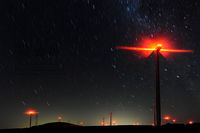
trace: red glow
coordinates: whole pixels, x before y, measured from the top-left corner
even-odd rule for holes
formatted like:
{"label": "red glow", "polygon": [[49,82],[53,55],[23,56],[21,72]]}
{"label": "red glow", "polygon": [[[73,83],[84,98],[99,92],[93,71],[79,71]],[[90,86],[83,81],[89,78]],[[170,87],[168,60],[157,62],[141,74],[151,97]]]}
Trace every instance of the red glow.
{"label": "red glow", "polygon": [[190,124],[191,124],[195,123],[192,121],[187,122]]}
{"label": "red glow", "polygon": [[163,44],[159,43],[158,42],[157,47],[162,47],[162,45]]}
{"label": "red glow", "polygon": [[108,124],[102,121],[101,124],[103,126],[108,126]]}
{"label": "red glow", "polygon": [[175,123],[176,121],[176,119],[173,119],[172,122]]}
{"label": "red glow", "polygon": [[[157,50],[158,47],[152,48],[143,48],[135,47],[121,46],[117,46],[117,49],[131,50],[136,51],[152,51]],[[189,53],[194,51],[192,50],[186,50],[172,49],[164,49],[160,48],[160,52],[168,52],[183,53]],[[160,45],[159,43],[158,45]]]}
{"label": "red glow", "polygon": [[162,51],[165,52],[169,52],[182,53],[190,53],[194,51],[192,50],[186,50],[172,49],[160,49],[161,53]]}
{"label": "red glow", "polygon": [[59,115],[58,120],[62,120],[62,117],[60,116]]}
{"label": "red glow", "polygon": [[[174,44],[173,42],[168,40],[169,39],[158,37],[160,38],[143,38],[142,41],[141,40],[137,46],[140,47],[154,49],[153,51],[143,51],[142,53],[141,53],[143,57],[147,57],[152,54],[152,52],[155,50],[160,49],[158,50],[163,49],[171,49],[175,47],[171,47],[175,45]],[[168,54],[166,51],[165,53],[161,52],[163,53],[159,52],[165,57],[169,56],[168,55]]]}
{"label": "red glow", "polygon": [[154,48],[141,48],[135,47],[121,46],[117,46],[117,49],[132,50],[139,51],[154,51],[156,49]]}
{"label": "red glow", "polygon": [[116,124],[117,123],[114,119],[114,121],[112,121],[112,124]]}
{"label": "red glow", "polygon": [[166,116],[162,119],[166,120],[170,120],[170,117],[168,116]]}
{"label": "red glow", "polygon": [[36,112],[36,111],[31,109],[31,110],[26,111],[25,114],[30,115],[34,115],[39,113],[40,112]]}
{"label": "red glow", "polygon": [[104,123],[104,126],[108,126],[108,124],[106,123]]}
{"label": "red glow", "polygon": [[165,57],[167,57],[169,52],[174,53],[190,53],[194,51],[192,50],[188,50],[182,49],[184,50],[178,49],[174,49],[172,46],[173,43],[168,41],[169,40],[163,39],[149,39],[147,38],[143,40],[140,43],[140,47],[123,46],[118,46],[115,48],[120,49],[134,51],[141,51],[141,52],[143,56],[143,57],[147,57],[151,54],[152,54],[153,51],[158,50],[159,50],[160,54],[164,56]]}
{"label": "red glow", "polygon": [[137,126],[141,124],[138,122],[132,124],[135,125]]}

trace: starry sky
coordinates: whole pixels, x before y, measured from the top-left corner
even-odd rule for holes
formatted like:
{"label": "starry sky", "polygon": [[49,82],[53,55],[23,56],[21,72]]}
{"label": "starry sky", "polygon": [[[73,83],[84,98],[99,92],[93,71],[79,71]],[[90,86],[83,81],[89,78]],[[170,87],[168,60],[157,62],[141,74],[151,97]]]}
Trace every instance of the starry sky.
{"label": "starry sky", "polygon": [[115,46],[135,46],[145,37],[151,38],[164,37],[172,42],[175,48],[182,49],[192,49],[195,53],[182,53],[170,54],[170,58],[160,57],[160,76],[162,112],[162,116],[169,115],[178,122],[185,123],[190,120],[199,122],[200,118],[200,51],[199,47],[200,37],[200,1],[196,0],[177,0],[175,1],[167,0],[60,0],[1,0],[0,5],[0,101],[1,108],[0,119],[0,128],[27,127],[30,118],[23,113],[29,109],[36,109],[39,113],[39,124],[56,121],[58,116],[62,116],[62,121],[76,123],[83,121],[85,125],[99,125],[103,116],[108,124],[109,122],[109,112],[113,112],[113,120],[116,120],[118,124],[129,125],[135,122],[143,124],[152,124],[153,120],[153,108],[155,101],[155,55],[151,54],[148,58],[144,58],[136,52],[130,51],[117,50]]}

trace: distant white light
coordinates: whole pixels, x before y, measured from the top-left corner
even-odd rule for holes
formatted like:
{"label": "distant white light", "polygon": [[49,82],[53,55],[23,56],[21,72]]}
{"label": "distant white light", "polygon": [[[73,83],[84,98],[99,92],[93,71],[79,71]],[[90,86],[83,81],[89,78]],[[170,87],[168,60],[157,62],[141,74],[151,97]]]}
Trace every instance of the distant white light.
{"label": "distant white light", "polygon": [[92,7],[94,11],[95,9],[95,5],[93,3]]}
{"label": "distant white light", "polygon": [[112,66],[115,70],[116,69],[116,65],[112,64]]}
{"label": "distant white light", "polygon": [[110,51],[113,52],[115,50],[112,48],[110,48]]}
{"label": "distant white light", "polygon": [[23,101],[20,102],[25,106],[26,106],[26,103]]}

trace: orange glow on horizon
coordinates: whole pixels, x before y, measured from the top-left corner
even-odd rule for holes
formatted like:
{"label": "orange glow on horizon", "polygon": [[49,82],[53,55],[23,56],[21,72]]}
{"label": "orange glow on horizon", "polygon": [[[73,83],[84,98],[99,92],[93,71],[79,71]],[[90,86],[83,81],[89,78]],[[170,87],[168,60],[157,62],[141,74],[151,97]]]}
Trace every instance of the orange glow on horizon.
{"label": "orange glow on horizon", "polygon": [[82,121],[81,120],[80,125],[84,125],[84,122]]}
{"label": "orange glow on horizon", "polygon": [[116,125],[114,124],[117,124],[116,120],[114,120],[113,119],[112,124]]}
{"label": "orange glow on horizon", "polygon": [[105,122],[102,121],[100,122],[101,126],[107,126],[109,125]]}
{"label": "orange glow on horizon", "polygon": [[133,123],[134,126],[137,126],[141,124],[138,122]]}

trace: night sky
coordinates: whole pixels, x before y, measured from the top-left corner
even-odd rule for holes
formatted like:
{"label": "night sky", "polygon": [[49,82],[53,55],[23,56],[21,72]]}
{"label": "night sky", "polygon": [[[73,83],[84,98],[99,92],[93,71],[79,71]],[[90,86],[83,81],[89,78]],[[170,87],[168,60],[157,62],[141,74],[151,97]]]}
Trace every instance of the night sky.
{"label": "night sky", "polygon": [[28,127],[29,117],[23,113],[29,109],[36,109],[39,113],[39,124],[56,121],[58,116],[62,116],[64,122],[77,123],[83,121],[85,125],[99,125],[103,116],[108,124],[109,122],[109,112],[113,112],[113,120],[116,120],[118,124],[129,125],[138,122],[141,124],[152,124],[153,120],[153,107],[155,103],[155,54],[151,54],[148,58],[143,58],[138,52],[119,50],[115,46],[135,46],[145,38],[152,38],[163,37],[172,42],[175,48],[182,49],[192,49],[195,53],[171,53],[170,58],[160,57],[160,76],[161,88],[162,116],[169,115],[178,122],[187,123],[190,119],[199,122],[200,118],[200,52],[199,44],[200,40],[200,1],[196,0],[105,0],[26,0],[0,0],[0,7],[0,104],[1,108],[0,115],[0,128]]}

